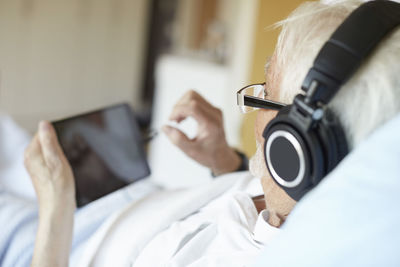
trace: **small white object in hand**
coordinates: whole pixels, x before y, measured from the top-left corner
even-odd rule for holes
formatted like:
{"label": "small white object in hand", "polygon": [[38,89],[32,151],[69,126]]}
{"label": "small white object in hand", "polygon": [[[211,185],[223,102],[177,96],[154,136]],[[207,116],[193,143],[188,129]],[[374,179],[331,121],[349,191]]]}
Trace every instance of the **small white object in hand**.
{"label": "small white object in hand", "polygon": [[184,133],[189,139],[193,139],[197,136],[198,128],[198,124],[196,120],[191,117],[189,117],[182,121],[183,122],[178,123],[174,121],[169,121],[165,124],[167,125],[178,129]]}

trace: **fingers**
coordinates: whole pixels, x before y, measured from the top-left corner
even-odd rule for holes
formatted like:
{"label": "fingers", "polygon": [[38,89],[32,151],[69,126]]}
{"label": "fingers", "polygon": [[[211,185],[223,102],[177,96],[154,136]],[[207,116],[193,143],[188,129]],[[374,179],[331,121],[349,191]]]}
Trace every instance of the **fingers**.
{"label": "fingers", "polygon": [[36,134],[33,139],[26,149],[24,155],[24,163],[29,173],[32,174],[31,172],[37,167],[35,166],[44,166],[45,164],[44,160],[42,156],[42,153],[38,136]]}
{"label": "fingers", "polygon": [[177,103],[174,107],[172,111],[169,119],[178,122],[178,123],[190,116],[197,120],[201,124],[216,120],[215,116],[220,114],[218,109],[213,106],[208,102],[199,94],[192,90],[186,93]]}
{"label": "fingers", "polygon": [[70,204],[75,208],[75,188],[72,170],[68,164],[59,144],[54,130],[48,122],[40,122],[38,133],[37,133],[25,151],[25,166],[30,176],[38,198],[39,204],[39,213],[50,210],[54,207],[59,207],[60,203],[64,203]]}
{"label": "fingers", "polygon": [[200,104],[194,101],[189,102],[191,103],[176,105],[174,108],[171,114],[169,119],[173,121],[175,121],[179,123],[188,117],[192,117],[199,123],[205,122],[205,118],[204,114],[203,109]]}
{"label": "fingers", "polygon": [[187,137],[184,133],[177,129],[173,127],[169,126],[163,126],[162,130],[167,136],[173,144],[174,144],[186,153],[190,153],[190,150],[192,150],[195,144],[195,142]]}
{"label": "fingers", "polygon": [[188,90],[180,99],[176,104],[179,105],[188,103],[192,100],[196,100],[198,102],[202,102],[203,104],[207,104],[211,106],[201,95],[194,90]]}
{"label": "fingers", "polygon": [[46,121],[41,121],[39,124],[39,128],[38,135],[44,160],[49,168],[58,168],[62,163],[63,152],[58,142],[56,134],[54,129],[50,123]]}

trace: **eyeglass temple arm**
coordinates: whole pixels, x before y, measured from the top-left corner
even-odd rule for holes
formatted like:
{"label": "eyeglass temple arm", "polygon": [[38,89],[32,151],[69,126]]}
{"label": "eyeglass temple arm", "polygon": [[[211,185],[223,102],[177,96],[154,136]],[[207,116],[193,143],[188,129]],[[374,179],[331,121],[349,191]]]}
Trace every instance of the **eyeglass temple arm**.
{"label": "eyeglass temple arm", "polygon": [[287,105],[285,104],[273,101],[245,95],[244,97],[243,95],[243,103],[245,106],[249,106],[258,108],[275,110],[279,110]]}

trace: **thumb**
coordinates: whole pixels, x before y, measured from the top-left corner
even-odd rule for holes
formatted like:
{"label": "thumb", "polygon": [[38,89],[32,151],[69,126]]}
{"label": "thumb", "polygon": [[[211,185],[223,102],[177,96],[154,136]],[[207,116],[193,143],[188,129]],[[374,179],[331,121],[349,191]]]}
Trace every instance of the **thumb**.
{"label": "thumb", "polygon": [[61,163],[63,153],[61,148],[58,142],[56,134],[54,129],[50,123],[46,121],[41,121],[39,124],[39,130],[38,135],[40,142],[44,160],[49,167],[51,166],[54,167],[60,163]]}
{"label": "thumb", "polygon": [[176,128],[166,125],[162,127],[163,132],[165,133],[171,142],[182,150],[182,151],[187,152],[193,147],[193,141],[187,137],[184,133]]}

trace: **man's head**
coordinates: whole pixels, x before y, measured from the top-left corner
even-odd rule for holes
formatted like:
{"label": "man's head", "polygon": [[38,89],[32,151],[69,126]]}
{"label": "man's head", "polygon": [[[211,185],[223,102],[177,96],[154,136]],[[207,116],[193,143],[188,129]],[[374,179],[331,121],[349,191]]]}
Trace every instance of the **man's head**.
{"label": "man's head", "polygon": [[[400,111],[400,102],[396,100],[400,97],[400,63],[400,31],[397,30],[381,43],[369,58],[358,70],[353,76],[339,91],[329,105],[330,109],[337,115],[344,129],[349,146],[353,148],[376,128]],[[266,83],[269,96],[273,99],[287,103],[291,103],[294,96],[300,92],[301,84],[321,47],[329,38],[333,32],[354,9],[363,2],[357,1],[348,1],[335,4],[327,5],[317,2],[304,3],[290,15],[288,19],[280,23],[282,29],[275,52],[266,72]],[[281,217],[287,214],[295,204],[270,178],[263,159],[263,139],[261,135],[267,123],[276,113],[269,111],[261,110],[258,115],[256,126],[256,138],[259,144],[256,155],[252,158],[251,167],[254,174],[262,178],[268,208]]]}

